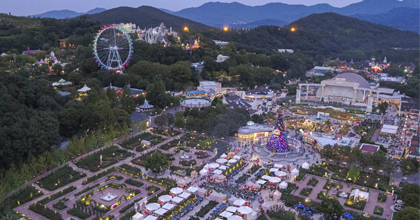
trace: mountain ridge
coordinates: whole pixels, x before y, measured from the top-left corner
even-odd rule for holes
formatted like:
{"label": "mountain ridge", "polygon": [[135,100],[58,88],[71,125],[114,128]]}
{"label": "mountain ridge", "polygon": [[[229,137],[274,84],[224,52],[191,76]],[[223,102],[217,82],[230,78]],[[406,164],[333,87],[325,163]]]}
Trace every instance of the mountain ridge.
{"label": "mountain ridge", "polygon": [[107,10],[108,9],[98,7],[85,12],[78,12],[70,10],[64,9],[66,10],[56,10],[48,11],[40,14],[34,15],[29,16],[32,17],[36,17],[45,18],[43,17],[54,18],[59,19],[72,18],[82,15],[87,14],[93,14],[102,12]]}

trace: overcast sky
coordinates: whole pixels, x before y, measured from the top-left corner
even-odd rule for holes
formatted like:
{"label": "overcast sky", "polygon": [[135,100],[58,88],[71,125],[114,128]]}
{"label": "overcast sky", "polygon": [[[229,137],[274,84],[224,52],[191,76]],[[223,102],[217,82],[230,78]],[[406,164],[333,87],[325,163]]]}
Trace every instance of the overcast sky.
{"label": "overcast sky", "polygon": [[[148,5],[159,8],[163,8],[175,11],[191,7],[197,7],[209,1],[210,0],[0,0],[0,12],[5,13],[11,12],[14,15],[25,16],[43,13],[47,11],[69,9],[78,12],[85,12],[94,8],[99,7],[108,9],[123,6],[138,7],[142,5]],[[327,3],[336,7],[342,7],[353,3],[363,1],[361,0],[276,0],[236,0],[236,1],[244,4],[253,6],[258,5],[263,5],[272,2],[281,2],[291,4],[296,4],[313,5],[321,3]],[[227,0],[218,0],[221,2],[234,2]]]}

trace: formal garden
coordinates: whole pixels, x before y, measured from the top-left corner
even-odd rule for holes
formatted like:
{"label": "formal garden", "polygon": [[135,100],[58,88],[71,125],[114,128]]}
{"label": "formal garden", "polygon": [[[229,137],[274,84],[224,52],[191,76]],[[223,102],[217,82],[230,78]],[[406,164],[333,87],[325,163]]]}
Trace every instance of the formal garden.
{"label": "formal garden", "polygon": [[66,165],[45,177],[37,181],[37,184],[41,187],[51,191],[59,188],[86,176],[86,174],[81,172],[78,172],[74,170],[70,167]]}
{"label": "formal garden", "polygon": [[167,159],[171,161],[175,160],[174,156],[169,154],[165,154],[158,150],[155,150],[151,151],[146,154],[144,154],[130,161],[133,163],[141,166],[145,166],[146,160],[147,157],[157,152],[159,152],[165,155],[166,155]]}
{"label": "formal garden", "polygon": [[[112,146],[110,147],[109,147],[94,153],[79,160],[75,163],[77,166],[83,169],[88,170],[92,172],[96,172],[102,169],[112,165],[132,155],[128,152],[116,146]],[[100,158],[102,155],[102,164]]]}
{"label": "formal garden", "polygon": [[161,135],[168,136],[168,135],[172,137],[181,134],[181,132],[177,130],[170,129],[164,130],[156,128],[153,128],[153,130],[150,130],[155,134],[159,134]]}
{"label": "formal garden", "polygon": [[120,144],[122,147],[127,149],[132,150],[136,149],[137,152],[141,152],[148,148],[149,147],[145,147],[141,142],[143,140],[149,141],[152,144],[150,145],[155,145],[160,143],[164,141],[166,139],[165,138],[159,135],[154,135],[148,132],[145,132],[138,135],[127,140],[126,140]]}
{"label": "formal garden", "polygon": [[311,178],[307,183],[308,187],[309,186],[315,187],[319,181],[318,180],[317,178]]}
{"label": "formal garden", "polygon": [[299,194],[306,197],[309,196],[310,193],[312,192],[313,188],[309,187],[305,188],[303,188]]}
{"label": "formal garden", "polygon": [[204,159],[209,157],[210,155],[209,156],[208,152],[204,151],[197,151],[194,153],[198,159]]}
{"label": "formal garden", "polygon": [[166,144],[160,146],[160,149],[167,150],[171,149],[171,148],[179,146],[183,146],[183,141],[182,143],[178,140],[174,140]]}

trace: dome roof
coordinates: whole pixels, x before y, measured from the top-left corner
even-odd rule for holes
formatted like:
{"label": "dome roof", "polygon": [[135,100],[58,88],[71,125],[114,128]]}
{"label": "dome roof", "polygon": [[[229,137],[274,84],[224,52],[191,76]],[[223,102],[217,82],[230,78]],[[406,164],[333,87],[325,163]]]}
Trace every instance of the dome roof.
{"label": "dome roof", "polygon": [[248,121],[247,124],[249,126],[253,126],[254,124],[254,122],[252,121]]}
{"label": "dome roof", "polygon": [[369,85],[368,81],[361,76],[357,74],[353,73],[342,73],[344,74],[339,74],[332,79],[341,78],[342,78],[347,80],[353,82],[359,83],[359,87],[361,88],[365,88],[370,89],[370,85]]}

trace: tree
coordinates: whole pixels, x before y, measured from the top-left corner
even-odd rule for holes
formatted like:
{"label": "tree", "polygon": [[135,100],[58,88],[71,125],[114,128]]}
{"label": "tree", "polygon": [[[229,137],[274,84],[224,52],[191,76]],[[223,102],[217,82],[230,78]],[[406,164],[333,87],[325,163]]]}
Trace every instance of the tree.
{"label": "tree", "polygon": [[62,70],[63,69],[61,65],[57,63],[58,64],[54,64],[52,68],[52,72],[56,74],[59,74]]}
{"label": "tree", "polygon": [[168,160],[167,156],[159,151],[157,151],[152,154],[146,157],[145,168],[147,170],[151,170],[155,175],[164,171],[167,169],[168,169],[170,161]]}
{"label": "tree", "polygon": [[418,161],[417,163],[416,159],[402,159],[400,163],[400,167],[402,171],[403,175],[408,175],[412,174],[417,173],[419,168],[418,167]]}
{"label": "tree", "polygon": [[384,163],[383,166],[384,172],[385,170],[388,174],[389,177],[392,173],[396,170],[398,165],[396,161],[390,158],[387,158]]}
{"label": "tree", "polygon": [[165,127],[166,121],[165,114],[161,114],[157,116],[156,116],[154,120],[154,122],[156,125],[162,129],[163,127],[164,125]]}
{"label": "tree", "polygon": [[124,86],[124,94],[122,95],[121,102],[122,106],[125,111],[130,114],[134,111],[136,106],[135,101],[131,93],[131,91],[129,87],[128,86]]}
{"label": "tree", "polygon": [[402,209],[402,210],[398,212],[394,215],[393,220],[403,220],[414,219],[418,219],[420,215],[420,209],[415,208],[408,206],[407,206]]}
{"label": "tree", "polygon": [[370,165],[372,160],[371,158],[371,154],[369,153],[362,153],[361,157],[359,158],[359,162],[362,167],[363,167],[363,172],[364,170],[364,168],[369,165]]}
{"label": "tree", "polygon": [[179,128],[183,128],[185,126],[185,122],[181,112],[176,112],[175,117],[175,127]]}
{"label": "tree", "polygon": [[166,119],[166,124],[169,128],[170,127],[174,124],[175,120],[174,115],[173,115],[170,113],[165,113],[166,117],[165,115]]}
{"label": "tree", "polygon": [[416,183],[408,183],[406,184],[405,184],[401,192],[400,197],[402,201],[403,199],[404,205],[405,206],[410,206],[415,208],[420,209],[420,185]]}
{"label": "tree", "polygon": [[323,213],[327,219],[334,219],[343,215],[344,211],[344,209],[340,203],[339,202],[339,201],[332,197],[328,197],[324,199],[323,200],[318,208],[319,212]]}
{"label": "tree", "polygon": [[371,157],[372,164],[375,169],[378,170],[382,167],[382,165],[384,162],[386,158],[385,155],[387,154],[382,151],[376,151],[376,153],[375,151]]}

